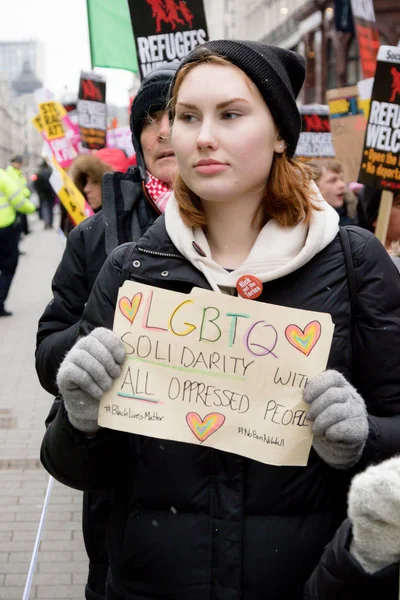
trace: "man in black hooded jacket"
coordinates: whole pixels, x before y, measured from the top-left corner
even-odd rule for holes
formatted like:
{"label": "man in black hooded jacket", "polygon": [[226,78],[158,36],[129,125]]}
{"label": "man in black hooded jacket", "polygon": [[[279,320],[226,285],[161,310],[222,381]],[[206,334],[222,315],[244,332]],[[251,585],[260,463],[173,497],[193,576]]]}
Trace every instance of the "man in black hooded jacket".
{"label": "man in black hooded jacket", "polygon": [[[102,186],[102,210],[73,229],[68,237],[65,251],[52,283],[53,296],[39,321],[37,336],[36,357],[36,369],[42,387],[56,397],[46,422],[46,426],[55,418],[60,402],[56,380],[57,371],[66,353],[77,340],[81,316],[97,276],[108,255],[120,244],[140,239],[161,213],[165,201],[159,202],[160,192],[168,190],[176,165],[170,141],[168,114],[165,110],[169,85],[178,66],[174,64],[167,64],[158,68],[145,77],[132,105],[131,122],[132,137],[137,157],[137,166],[124,173],[115,172],[104,175]],[[85,595],[87,600],[103,600],[108,565],[105,536],[105,524],[107,520],[109,504],[106,493],[102,492],[84,493],[83,514],[83,533],[89,560],[89,576]]]}

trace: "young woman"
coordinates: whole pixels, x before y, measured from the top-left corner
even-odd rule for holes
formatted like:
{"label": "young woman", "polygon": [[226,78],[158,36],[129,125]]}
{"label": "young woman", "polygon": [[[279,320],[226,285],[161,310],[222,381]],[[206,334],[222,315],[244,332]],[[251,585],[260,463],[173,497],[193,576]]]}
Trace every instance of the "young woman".
{"label": "young woman", "polygon": [[[57,378],[65,402],[47,431],[42,448],[42,463],[59,481],[79,489],[112,489],[113,508],[109,526],[110,567],[106,599],[231,600],[301,600],[304,585],[346,513],[346,493],[352,473],[370,461],[383,459],[400,450],[400,364],[394,349],[400,342],[400,278],[394,277],[395,267],[380,244],[370,233],[355,229],[349,232],[357,293],[357,306],[351,305],[336,212],[323,200],[305,170],[292,160],[302,123],[295,100],[305,78],[304,60],[295,53],[256,42],[212,41],[191,52],[181,64],[172,86],[172,140],[180,173],[165,213],[136,245],[120,246],[108,259],[97,280],[82,318],[81,339],[65,358]],[[305,392],[314,431],[313,448],[306,468],[276,467],[210,448],[160,440],[98,428],[98,401],[120,372],[125,353],[123,344],[111,330],[121,274],[133,280],[188,294],[196,286],[234,295],[238,278],[248,273],[262,281],[263,291],[256,301],[331,313],[336,328],[327,372],[313,379]]]}

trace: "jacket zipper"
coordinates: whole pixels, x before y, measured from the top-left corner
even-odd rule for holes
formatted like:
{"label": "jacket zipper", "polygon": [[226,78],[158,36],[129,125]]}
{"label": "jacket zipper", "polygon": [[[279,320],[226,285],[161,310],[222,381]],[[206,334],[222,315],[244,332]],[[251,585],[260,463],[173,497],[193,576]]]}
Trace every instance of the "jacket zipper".
{"label": "jacket zipper", "polygon": [[171,258],[182,259],[182,256],[180,255],[165,253],[149,250],[138,247],[137,249],[141,252],[151,255],[156,256],[167,258]]}

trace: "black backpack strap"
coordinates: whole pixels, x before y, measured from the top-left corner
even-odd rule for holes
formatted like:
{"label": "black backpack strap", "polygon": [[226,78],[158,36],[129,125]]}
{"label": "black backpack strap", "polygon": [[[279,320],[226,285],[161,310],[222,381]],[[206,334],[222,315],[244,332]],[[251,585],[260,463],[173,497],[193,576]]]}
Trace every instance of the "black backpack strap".
{"label": "black backpack strap", "polygon": [[349,236],[347,228],[340,226],[339,229],[339,235],[343,253],[347,276],[347,280],[349,293],[351,313],[353,319],[355,313],[355,309],[357,301],[356,285],[355,278],[352,255]]}

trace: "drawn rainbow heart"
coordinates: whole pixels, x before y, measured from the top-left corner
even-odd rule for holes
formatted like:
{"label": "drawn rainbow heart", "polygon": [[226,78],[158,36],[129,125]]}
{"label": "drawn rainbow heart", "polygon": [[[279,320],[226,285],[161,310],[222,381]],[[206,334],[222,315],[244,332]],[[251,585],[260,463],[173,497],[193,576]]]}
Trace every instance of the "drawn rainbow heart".
{"label": "drawn rainbow heart", "polygon": [[128,297],[122,297],[119,302],[119,308],[123,316],[127,318],[130,323],[132,324],[136,316],[140,306],[142,298],[142,292],[137,292],[130,301]]}
{"label": "drawn rainbow heart", "polygon": [[194,412],[187,413],[186,420],[188,425],[192,432],[200,442],[203,442],[220,428],[225,423],[225,416],[219,413],[210,413],[201,419],[200,415]]}
{"label": "drawn rainbow heart", "polygon": [[313,321],[306,325],[304,330],[293,324],[286,327],[285,335],[289,343],[298,350],[308,357],[311,352],[317,343],[321,335],[321,324],[317,321]]}

